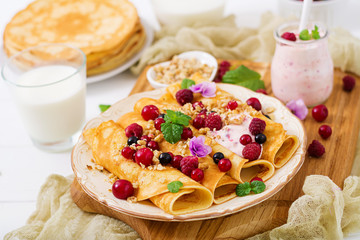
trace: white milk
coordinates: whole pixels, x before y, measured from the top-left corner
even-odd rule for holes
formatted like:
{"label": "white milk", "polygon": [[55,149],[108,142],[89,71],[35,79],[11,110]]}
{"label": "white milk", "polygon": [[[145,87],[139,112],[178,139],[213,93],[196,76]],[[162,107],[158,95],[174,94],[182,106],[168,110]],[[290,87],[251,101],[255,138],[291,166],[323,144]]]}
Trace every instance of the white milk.
{"label": "white milk", "polygon": [[[52,143],[65,140],[69,138],[75,133],[80,130],[85,120],[85,82],[79,72],[75,74],[76,68],[70,66],[60,65],[51,65],[49,66],[44,66],[33,69],[21,75],[17,84],[26,87],[16,87],[15,92],[15,96],[18,107],[26,129],[33,140],[45,143]],[[63,79],[69,76],[69,78],[58,83],[53,83],[57,80]],[[38,87],[38,85],[51,84],[48,86]]]}

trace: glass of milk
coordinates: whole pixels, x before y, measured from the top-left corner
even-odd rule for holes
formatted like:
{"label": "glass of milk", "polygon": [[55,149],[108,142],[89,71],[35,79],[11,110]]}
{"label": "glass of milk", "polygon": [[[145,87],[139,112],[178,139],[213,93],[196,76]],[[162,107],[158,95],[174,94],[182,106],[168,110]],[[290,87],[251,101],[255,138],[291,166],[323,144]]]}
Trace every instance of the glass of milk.
{"label": "glass of milk", "polygon": [[21,117],[27,131],[34,145],[40,149],[51,152],[58,152],[70,150],[73,146],[85,122],[86,73],[86,57],[80,49],[64,44],[46,44],[27,49],[9,58],[2,69],[2,77],[8,84],[12,92]]}

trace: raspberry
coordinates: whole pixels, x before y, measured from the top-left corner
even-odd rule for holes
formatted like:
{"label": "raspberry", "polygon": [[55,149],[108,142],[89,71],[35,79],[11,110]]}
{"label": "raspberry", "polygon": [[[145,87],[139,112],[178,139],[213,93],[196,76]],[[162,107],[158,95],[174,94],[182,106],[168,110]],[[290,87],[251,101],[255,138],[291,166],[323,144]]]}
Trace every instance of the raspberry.
{"label": "raspberry", "polygon": [[193,92],[189,89],[183,89],[179,90],[176,94],[176,99],[178,103],[182,106],[186,104],[187,103],[191,103],[193,99]]}
{"label": "raspberry", "polygon": [[174,169],[175,168],[180,169],[180,163],[183,158],[181,155],[175,155],[172,159],[172,161],[170,163]]}
{"label": "raspberry", "polygon": [[155,119],[154,123],[155,129],[161,131],[161,124],[166,122],[165,121],[164,119],[159,117],[160,118]]}
{"label": "raspberry", "polygon": [[220,68],[224,68],[229,69],[231,65],[230,62],[226,61],[222,61],[219,65]]}
{"label": "raspberry", "polygon": [[318,158],[322,156],[325,152],[325,148],[324,147],[319,141],[315,140],[313,140],[311,144],[310,144],[308,148],[308,152],[310,156]]}
{"label": "raspberry", "polygon": [[350,92],[354,87],[356,82],[354,77],[348,75],[344,77],[343,76],[342,82],[343,80],[343,88],[345,91]]}
{"label": "raspberry", "polygon": [[180,163],[181,173],[182,171],[185,175],[190,176],[191,176],[191,172],[195,169],[198,168],[198,158],[194,156],[186,156],[188,157],[184,157],[180,162]]}
{"label": "raspberry", "polygon": [[288,32],[283,33],[281,36],[284,40],[285,39],[291,41],[296,41],[296,37],[294,33]]}
{"label": "raspberry", "polygon": [[326,106],[322,104],[320,105],[315,106],[312,110],[312,115],[313,117],[316,121],[321,122],[325,120],[327,118],[328,114],[328,110]]}
{"label": "raspberry", "polygon": [[205,119],[205,127],[207,127],[211,130],[216,129],[216,130],[220,130],[222,127],[222,122],[221,118],[218,114],[214,113],[210,113]]}
{"label": "raspberry", "polygon": [[260,111],[262,107],[262,106],[260,102],[257,98],[249,98],[246,102],[248,105],[252,107],[258,111]]}
{"label": "raspberry", "polygon": [[232,100],[228,102],[227,107],[228,109],[233,110],[237,108],[238,107],[238,103],[234,100]]}
{"label": "raspberry", "polygon": [[242,154],[244,158],[249,160],[250,161],[255,160],[259,158],[261,152],[261,148],[259,144],[257,143],[248,143],[244,148],[242,152]]}
{"label": "raspberry", "polygon": [[197,105],[198,106],[203,109],[204,108],[204,104],[200,101],[198,101],[192,104],[193,109],[196,109]]}
{"label": "raspberry", "polygon": [[205,117],[197,116],[193,121],[192,125],[197,129],[203,128],[205,125]]}
{"label": "raspberry", "polygon": [[191,174],[191,178],[196,181],[200,181],[204,178],[204,174],[203,170],[202,170],[198,168],[197,168],[193,170],[192,170]]}
{"label": "raspberry", "polygon": [[258,118],[253,118],[249,125],[249,130],[252,135],[256,136],[258,134],[263,133],[263,132],[265,129],[266,125],[265,121],[262,120]]}
{"label": "raspberry", "polygon": [[201,116],[205,118],[207,115],[207,110],[205,109],[201,111],[197,116],[197,117]]}
{"label": "raspberry", "polygon": [[143,130],[142,126],[140,126],[140,125],[136,123],[134,123],[130,124],[130,125],[126,127],[125,131],[125,135],[129,138],[132,136],[137,136],[135,137],[140,138],[142,136]]}
{"label": "raspberry", "polygon": [[261,93],[265,95],[268,95],[265,89],[260,89],[256,90],[257,93]]}
{"label": "raspberry", "polygon": [[324,139],[326,139],[331,136],[332,132],[332,130],[330,126],[326,125],[322,125],[322,127],[321,125],[318,131],[320,136]]}
{"label": "raspberry", "polygon": [[157,107],[154,105],[148,105],[146,106],[145,106],[142,110],[141,114],[144,120],[148,121],[149,120],[154,120],[158,117],[160,113],[158,107]]}
{"label": "raspberry", "polygon": [[186,140],[193,137],[193,133],[191,129],[189,128],[183,128],[183,133],[181,135],[181,139]]}

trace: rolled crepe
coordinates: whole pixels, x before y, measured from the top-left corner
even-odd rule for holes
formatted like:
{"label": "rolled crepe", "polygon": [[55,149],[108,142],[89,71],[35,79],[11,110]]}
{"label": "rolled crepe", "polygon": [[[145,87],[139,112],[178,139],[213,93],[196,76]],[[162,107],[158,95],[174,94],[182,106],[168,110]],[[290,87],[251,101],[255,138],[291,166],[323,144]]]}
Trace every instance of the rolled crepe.
{"label": "rolled crepe", "polygon": [[[164,211],[174,215],[185,214],[209,208],[213,202],[213,194],[206,188],[183,174],[179,171],[170,167],[166,167],[162,170],[151,170],[141,167],[136,163],[131,160],[125,159],[120,153],[122,148],[126,146],[127,140],[123,129],[117,124],[112,121],[101,123],[97,128],[85,130],[83,134],[86,141],[90,146],[96,163],[102,166],[110,172],[122,179],[125,179],[138,185],[135,195],[138,201],[149,200]],[[184,184],[177,193],[170,193],[166,186],[172,181],[180,181]]]}
{"label": "rolled crepe", "polygon": [[[214,203],[219,204],[229,200],[237,196],[235,192],[236,186],[239,182],[231,177],[227,176],[225,172],[221,172],[210,156],[199,158],[199,163],[204,166],[204,178],[200,183],[204,186],[211,191],[214,196]],[[192,156],[187,144],[185,149],[184,147],[183,141],[180,141],[174,144],[169,143],[163,139],[159,144],[160,150],[167,152],[171,152],[175,155]],[[144,128],[148,125],[148,122],[144,120],[140,114],[136,112],[131,112],[126,114],[119,118],[117,122],[124,128],[130,124],[135,122],[140,125]],[[206,144],[210,145],[211,139],[207,139]],[[160,106],[157,103],[156,106]]]}

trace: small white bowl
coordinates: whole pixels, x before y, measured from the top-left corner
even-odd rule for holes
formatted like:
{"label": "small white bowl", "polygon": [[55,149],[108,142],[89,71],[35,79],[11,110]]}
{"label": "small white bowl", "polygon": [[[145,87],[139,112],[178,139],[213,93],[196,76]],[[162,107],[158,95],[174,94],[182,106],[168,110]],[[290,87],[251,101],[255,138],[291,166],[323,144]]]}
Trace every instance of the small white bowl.
{"label": "small white bowl", "polygon": [[[218,69],[218,64],[216,58],[211,55],[205,52],[199,51],[189,51],[179,54],[178,57],[184,59],[193,59],[193,58],[197,59],[200,63],[205,64],[209,66],[214,68],[208,81],[212,81],[215,77]],[[166,84],[160,83],[156,81],[156,74],[154,70],[154,67],[159,66],[164,66],[164,67],[170,64],[170,61],[166,61],[155,65],[148,69],[148,70],[146,74],[147,79],[153,88],[161,88],[166,87],[170,84]]]}

